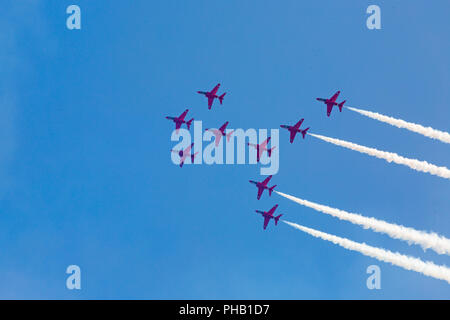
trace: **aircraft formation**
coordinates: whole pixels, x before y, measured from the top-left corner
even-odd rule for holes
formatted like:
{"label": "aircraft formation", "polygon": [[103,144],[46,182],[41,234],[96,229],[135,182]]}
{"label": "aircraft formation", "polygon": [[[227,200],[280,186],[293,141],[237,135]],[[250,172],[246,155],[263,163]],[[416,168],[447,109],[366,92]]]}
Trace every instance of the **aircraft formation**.
{"label": "aircraft formation", "polygon": [[[215,99],[219,100],[220,105],[222,105],[226,92],[220,95],[217,94],[220,87],[220,82],[210,91],[197,91],[198,94],[204,95],[207,99],[208,110],[211,110]],[[305,118],[301,118],[295,125],[280,125],[280,127],[289,131],[290,135],[290,143],[293,143],[297,133],[301,133],[304,140],[307,132],[311,128],[300,129]],[[246,143],[249,146],[256,149],[257,159],[259,163],[261,158],[265,151],[270,158],[275,147],[268,148],[271,138],[269,137],[259,144]],[[264,219],[263,228],[265,231],[271,219],[276,226],[282,214],[274,216],[278,203],[268,211],[256,210],[256,213],[261,214]],[[215,137],[215,147],[219,145],[222,138],[225,137],[229,141],[234,131],[226,133],[225,131],[230,121],[226,121],[219,129],[205,129],[205,131],[211,131]],[[261,182],[248,180],[258,188],[257,199],[259,201],[265,189],[267,190],[270,197],[276,185],[269,187],[268,184],[272,178],[272,174]],[[330,99],[320,98],[316,99],[327,105],[327,116],[329,117],[333,107],[337,105],[341,112],[346,100],[338,103],[336,101],[341,91],[337,91]],[[191,124],[194,119],[192,118],[188,121],[184,120],[189,110],[187,108],[179,117],[167,116],[165,118],[175,123],[175,129],[177,133],[184,123],[189,131]],[[193,164],[195,156],[199,153],[192,153],[194,143],[193,143],[184,150],[172,150],[173,153],[177,153],[180,158],[180,167],[182,167],[185,161],[189,156]]]}
{"label": "aircraft formation", "polygon": [[[265,190],[270,198],[273,192],[298,204],[352,223],[373,231],[386,234],[394,239],[398,239],[421,246],[425,250],[430,248],[437,253],[450,255],[450,239],[431,232],[422,231],[388,222],[371,217],[367,217],[309,201],[274,190],[278,186],[271,182],[273,176],[269,175],[262,181],[249,180],[257,189],[256,199],[261,200]],[[432,262],[390,251],[383,248],[374,247],[303,226],[283,219],[282,222],[294,228],[311,235],[336,244],[346,249],[358,252],[364,255],[402,268],[406,270],[411,270],[436,279],[445,280],[450,284],[450,269],[444,265],[437,265]],[[450,169],[442,166],[437,166],[425,161],[403,157],[395,153],[384,151],[350,142],[309,132],[310,127],[302,127],[305,119],[301,118],[293,125],[281,124],[280,128],[288,130],[290,144],[294,143],[297,134],[305,139],[306,135],[351,150],[355,151],[384,160],[390,163],[400,164],[416,171],[424,172],[444,178],[450,179]],[[404,128],[430,138],[450,144],[450,133],[423,126],[373,112],[352,107],[345,105],[346,109],[362,115],[400,128]],[[270,137],[259,143],[247,143],[248,146],[256,150],[257,164],[266,152],[269,159],[276,147]],[[261,210],[254,211],[263,218],[262,230],[266,230],[272,219],[276,227],[283,214],[276,212],[279,204],[276,204],[267,211]],[[326,105],[326,114],[329,118],[336,105],[341,113],[346,101],[337,102],[341,92],[337,91],[329,98],[315,98]],[[229,121],[225,121],[219,129],[206,129],[214,134],[216,147],[218,147],[223,138],[229,142],[235,131],[226,132]],[[215,98],[222,106],[226,92],[218,95],[220,84],[217,84],[212,91],[197,91],[207,97],[208,110],[212,108]],[[167,116],[166,119],[171,120],[175,125],[175,130],[177,133],[184,124],[189,130],[194,119],[185,120],[190,109],[186,109],[180,116],[176,117]],[[194,153],[194,142],[186,148],[181,150],[172,150],[172,152],[178,154],[180,159],[180,168],[188,158],[193,163],[198,152]]]}

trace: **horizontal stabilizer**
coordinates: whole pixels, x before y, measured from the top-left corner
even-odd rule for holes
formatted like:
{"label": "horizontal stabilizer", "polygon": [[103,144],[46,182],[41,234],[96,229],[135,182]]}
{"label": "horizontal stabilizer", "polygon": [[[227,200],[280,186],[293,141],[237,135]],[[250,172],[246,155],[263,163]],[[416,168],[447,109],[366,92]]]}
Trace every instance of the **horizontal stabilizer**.
{"label": "horizontal stabilizer", "polygon": [[274,218],[275,222],[275,224],[276,226],[279,220],[282,215],[281,213],[280,215],[279,215]]}
{"label": "horizontal stabilizer", "polygon": [[193,118],[188,121],[186,123],[188,130],[189,130],[193,120],[195,119]]}
{"label": "horizontal stabilizer", "polygon": [[342,111],[342,109],[344,105],[346,102],[346,100],[344,100],[344,101],[338,104],[338,106],[341,113]]}
{"label": "horizontal stabilizer", "polygon": [[226,92],[224,93],[220,96],[219,97],[220,104],[222,104],[224,97],[226,94]]}
{"label": "horizontal stabilizer", "polygon": [[304,139],[307,132],[310,128],[309,126],[308,128],[307,128],[301,132],[303,137],[303,139]]}
{"label": "horizontal stabilizer", "polygon": [[270,197],[274,189],[277,185],[275,185],[269,188],[269,195]]}

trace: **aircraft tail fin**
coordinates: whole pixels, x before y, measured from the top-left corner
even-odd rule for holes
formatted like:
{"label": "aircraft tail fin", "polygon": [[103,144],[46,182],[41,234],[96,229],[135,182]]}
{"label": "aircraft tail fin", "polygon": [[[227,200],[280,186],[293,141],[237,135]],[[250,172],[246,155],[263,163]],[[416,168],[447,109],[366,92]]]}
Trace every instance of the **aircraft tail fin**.
{"label": "aircraft tail fin", "polygon": [[305,138],[305,136],[307,132],[310,128],[311,127],[309,127],[305,129],[301,132],[302,134],[304,140]]}
{"label": "aircraft tail fin", "polygon": [[269,188],[269,195],[270,197],[274,189],[277,185],[275,185]]}
{"label": "aircraft tail fin", "polygon": [[228,142],[229,142],[231,137],[234,132],[234,130],[231,131],[226,134],[227,143]]}
{"label": "aircraft tail fin", "polygon": [[197,153],[191,154],[191,162],[193,165],[194,161],[194,160],[196,156],[199,152],[195,152]]}
{"label": "aircraft tail fin", "polygon": [[219,96],[218,100],[219,99],[220,104],[222,104],[224,97],[226,94],[226,92],[224,93],[220,96]]}
{"label": "aircraft tail fin", "polygon": [[186,123],[188,130],[189,130],[193,120],[195,119],[193,118],[190,119],[190,120],[186,122]]}
{"label": "aircraft tail fin", "polygon": [[279,220],[282,215],[281,213],[280,215],[279,215],[274,218],[275,222],[275,224],[276,226]]}
{"label": "aircraft tail fin", "polygon": [[342,112],[342,109],[344,105],[346,102],[346,100],[345,100],[340,103],[338,105],[340,112]]}

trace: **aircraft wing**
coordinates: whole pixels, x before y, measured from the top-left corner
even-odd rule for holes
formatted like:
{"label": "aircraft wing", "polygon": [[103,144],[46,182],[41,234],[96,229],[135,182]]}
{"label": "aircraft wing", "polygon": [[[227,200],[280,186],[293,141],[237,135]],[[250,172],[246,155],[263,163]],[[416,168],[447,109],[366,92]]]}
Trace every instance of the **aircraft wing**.
{"label": "aircraft wing", "polygon": [[217,131],[214,131],[215,139],[215,146],[218,147],[220,143],[222,136],[221,132],[219,130],[215,130]]}
{"label": "aircraft wing", "polygon": [[257,199],[259,200],[264,190],[262,187],[258,187],[258,192]]}
{"label": "aircraft wing", "polygon": [[183,151],[184,155],[186,155],[190,154],[190,152],[193,146],[193,143],[190,145]]}
{"label": "aircraft wing", "polygon": [[262,154],[264,150],[264,148],[260,148],[262,147],[258,148],[257,149],[257,162],[259,162],[261,158]]}
{"label": "aircraft wing", "polygon": [[303,118],[297,122],[294,127],[295,129],[299,129],[304,120],[304,118]]}
{"label": "aircraft wing", "polygon": [[270,220],[270,217],[266,216],[264,216],[264,223],[263,227],[264,231],[266,229],[268,224]]}
{"label": "aircraft wing", "polygon": [[268,144],[271,138],[270,137],[268,138],[260,144],[260,150],[264,150]]}
{"label": "aircraft wing", "polygon": [[184,120],[184,119],[188,112],[188,109],[186,110],[179,116],[179,120]]}
{"label": "aircraft wing", "polygon": [[217,84],[210,93],[212,94],[210,95],[215,95],[217,92],[220,86],[220,84]]}
{"label": "aircraft wing", "polygon": [[221,132],[225,132],[224,131],[226,128],[229,122],[228,121],[224,123],[219,129]]}
{"label": "aircraft wing", "polygon": [[333,106],[333,104],[327,104],[327,115],[329,116],[332,110]]}
{"label": "aircraft wing", "polygon": [[276,209],[277,209],[278,205],[279,204],[276,205],[269,210],[268,214],[271,216],[272,216]]}
{"label": "aircraft wing", "polygon": [[212,97],[208,97],[208,107],[211,108],[213,103],[214,98]]}
{"label": "aircraft wing", "polygon": [[175,129],[178,130],[181,128],[182,122],[180,121],[176,121],[175,124]]}
{"label": "aircraft wing", "polygon": [[268,183],[272,177],[272,175],[271,175],[265,179],[262,183],[264,186],[267,186]]}
{"label": "aircraft wing", "polygon": [[295,137],[297,133],[297,131],[290,131],[290,143],[291,143],[293,142]]}
{"label": "aircraft wing", "polygon": [[337,99],[340,93],[340,91],[339,91],[335,93],[330,99],[332,102],[335,102]]}
{"label": "aircraft wing", "polygon": [[186,152],[180,159],[180,167],[183,167],[183,165],[186,159],[187,155]]}

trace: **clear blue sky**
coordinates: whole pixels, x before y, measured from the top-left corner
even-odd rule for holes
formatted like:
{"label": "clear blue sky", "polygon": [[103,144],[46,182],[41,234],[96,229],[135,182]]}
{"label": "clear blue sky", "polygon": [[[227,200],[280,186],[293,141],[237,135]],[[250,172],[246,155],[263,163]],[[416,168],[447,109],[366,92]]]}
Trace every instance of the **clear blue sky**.
{"label": "clear blue sky", "polygon": [[[449,265],[449,258],[307,209],[276,195],[256,201],[256,188],[248,183],[248,179],[260,179],[258,166],[175,166],[170,160],[172,126],[163,116],[179,114],[188,106],[194,117],[213,127],[229,119],[232,128],[275,128],[303,117],[313,132],[355,142],[450,167],[450,146],[346,111],[326,117],[324,107],[314,100],[340,89],[348,104],[450,131],[449,3],[445,1],[319,1],[105,1],[7,1],[0,14],[0,298],[78,298],[221,299],[335,299],[450,298],[449,283],[386,264],[312,237],[283,224],[263,231],[261,218],[253,210],[268,209],[277,202],[286,219],[339,236]],[[450,236],[450,181],[408,169],[309,138],[289,144],[287,132],[280,132],[280,171],[273,179],[278,190],[320,203],[417,228]],[[194,92],[211,88],[219,81],[228,94],[222,107],[207,111],[206,100]],[[71,31],[66,28],[66,6],[75,3],[82,8],[82,30]],[[68,291],[65,286],[67,265],[79,264],[82,274],[82,290]],[[366,28],[366,7],[378,3],[382,14],[382,30],[372,32]],[[366,289],[366,267],[376,263],[382,271],[381,290]]]}

